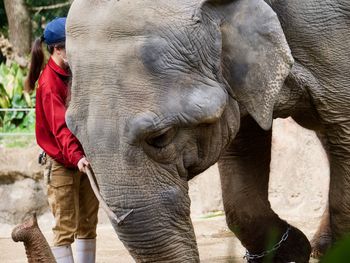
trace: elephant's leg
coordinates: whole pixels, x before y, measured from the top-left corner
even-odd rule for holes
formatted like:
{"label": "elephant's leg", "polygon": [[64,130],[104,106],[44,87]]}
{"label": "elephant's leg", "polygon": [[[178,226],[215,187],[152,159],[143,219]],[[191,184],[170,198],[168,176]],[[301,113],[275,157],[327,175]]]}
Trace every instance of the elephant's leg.
{"label": "elephant's leg", "polygon": [[310,242],[312,247],[312,251],[311,256],[315,258],[319,258],[323,256],[327,250],[331,247],[332,241],[332,234],[330,226],[330,224],[329,209],[328,204],[322,216],[318,229]]}
{"label": "elephant's leg", "polygon": [[[308,262],[311,250],[310,245],[305,235],[299,230],[292,226],[288,232],[288,236],[285,241],[282,241],[282,237],[287,231],[289,227],[288,223],[280,219],[271,208],[268,198],[269,167],[271,156],[271,131],[264,131],[249,117],[242,119],[241,128],[236,138],[220,159],[219,164],[223,195],[224,207],[226,215],[226,219],[229,227],[236,235],[251,254],[261,254],[269,248],[281,241],[281,243],[280,247],[273,252],[273,262]],[[249,262],[262,262],[264,258],[259,258]]]}
{"label": "elephant's leg", "polygon": [[[312,251],[311,256],[315,258],[321,258],[331,246],[332,244],[332,234],[330,225],[329,208],[328,203],[323,214],[319,225],[317,230],[312,239],[310,242],[312,247]],[[327,139],[323,131],[318,130],[316,133],[324,148],[328,154],[329,150]]]}
{"label": "elephant's leg", "polygon": [[332,233],[333,241],[336,241],[340,239],[346,234],[350,234],[350,123],[345,121],[340,124],[333,124],[326,127],[328,144],[328,153],[330,165],[330,178],[329,201],[330,224]]}

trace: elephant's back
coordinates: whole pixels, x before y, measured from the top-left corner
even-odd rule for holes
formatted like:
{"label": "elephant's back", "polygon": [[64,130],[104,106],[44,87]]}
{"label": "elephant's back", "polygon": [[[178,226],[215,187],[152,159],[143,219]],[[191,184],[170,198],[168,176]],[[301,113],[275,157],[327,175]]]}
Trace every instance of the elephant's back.
{"label": "elephant's back", "polygon": [[291,49],[294,58],[316,74],[327,78],[344,77],[344,72],[350,72],[350,51],[349,47],[350,39],[350,1],[346,0],[325,0],[321,1],[317,0],[266,0],[267,3],[274,9],[278,16]]}
{"label": "elephant's back", "polygon": [[350,1],[346,0],[325,0],[321,1],[317,0],[265,0],[270,4],[277,14],[279,18],[294,58],[298,66],[295,77],[303,82],[307,91],[312,98],[313,105],[316,105],[317,111],[324,123],[333,123],[349,121],[350,109],[348,105],[350,100],[350,50],[349,46],[350,42]]}

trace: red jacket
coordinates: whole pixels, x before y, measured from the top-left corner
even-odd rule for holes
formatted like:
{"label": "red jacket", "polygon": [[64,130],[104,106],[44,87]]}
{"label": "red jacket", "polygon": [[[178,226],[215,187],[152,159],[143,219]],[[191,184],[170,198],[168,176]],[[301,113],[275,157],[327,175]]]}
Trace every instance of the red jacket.
{"label": "red jacket", "polygon": [[80,143],[67,127],[65,122],[66,102],[68,90],[68,84],[70,73],[57,65],[51,57],[43,70],[40,76],[36,93],[36,139],[38,144],[47,154],[58,162],[69,168],[77,167],[77,163],[84,155],[82,147]]}

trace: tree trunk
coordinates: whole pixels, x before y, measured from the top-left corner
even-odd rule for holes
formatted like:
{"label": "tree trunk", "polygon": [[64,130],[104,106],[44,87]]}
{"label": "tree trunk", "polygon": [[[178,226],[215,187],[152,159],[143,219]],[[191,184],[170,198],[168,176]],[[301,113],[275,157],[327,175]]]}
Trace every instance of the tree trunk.
{"label": "tree trunk", "polygon": [[9,39],[12,44],[15,48],[17,53],[21,56],[28,54],[30,52],[31,42],[31,24],[30,15],[24,0],[4,0],[4,2],[9,28]]}

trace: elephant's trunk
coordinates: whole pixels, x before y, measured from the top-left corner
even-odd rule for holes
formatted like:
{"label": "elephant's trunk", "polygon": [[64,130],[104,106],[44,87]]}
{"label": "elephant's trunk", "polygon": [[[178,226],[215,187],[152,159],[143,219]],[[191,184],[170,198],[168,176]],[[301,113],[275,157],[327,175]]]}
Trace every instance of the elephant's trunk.
{"label": "elephant's trunk", "polygon": [[25,220],[22,224],[18,225],[13,229],[12,234],[12,238],[15,242],[22,241],[24,244],[28,260],[28,263],[56,263],[55,259],[50,248],[48,243],[45,238],[38,226],[37,221],[35,214],[33,216]]}
{"label": "elephant's trunk", "polygon": [[[143,174],[142,170],[138,175],[136,171],[132,176],[120,175],[114,176],[115,182],[109,181],[109,183],[100,185],[101,192],[107,203],[117,216],[127,214],[130,210],[134,211],[126,217],[122,224],[117,224],[114,220],[112,223],[120,239],[128,250],[136,262],[199,262],[199,258],[195,236],[190,216],[190,201],[185,186],[180,186],[180,184],[171,184],[165,180],[166,174],[154,175],[153,179],[149,174]],[[131,181],[141,183],[130,188]],[[162,180],[162,184],[157,183]]]}
{"label": "elephant's trunk", "polygon": [[[165,221],[165,219],[157,218],[145,220],[145,218],[151,213],[145,209],[139,208],[134,210],[134,213],[121,225],[114,225],[120,239],[125,245],[136,262],[170,262],[174,263],[185,262],[199,262],[199,256],[196,241],[191,222],[182,218],[177,220],[174,218],[169,219],[169,221]],[[151,207],[152,210],[157,208]]]}
{"label": "elephant's trunk", "polygon": [[92,169],[88,167],[86,167],[85,171],[87,175],[90,182],[90,184],[102,208],[103,208],[111,222],[117,223],[118,225],[122,223],[123,223],[124,219],[128,216],[133,212],[133,209],[132,209],[123,215],[119,217],[118,218],[106,203],[101,194],[96,183],[95,178],[93,174]]}

